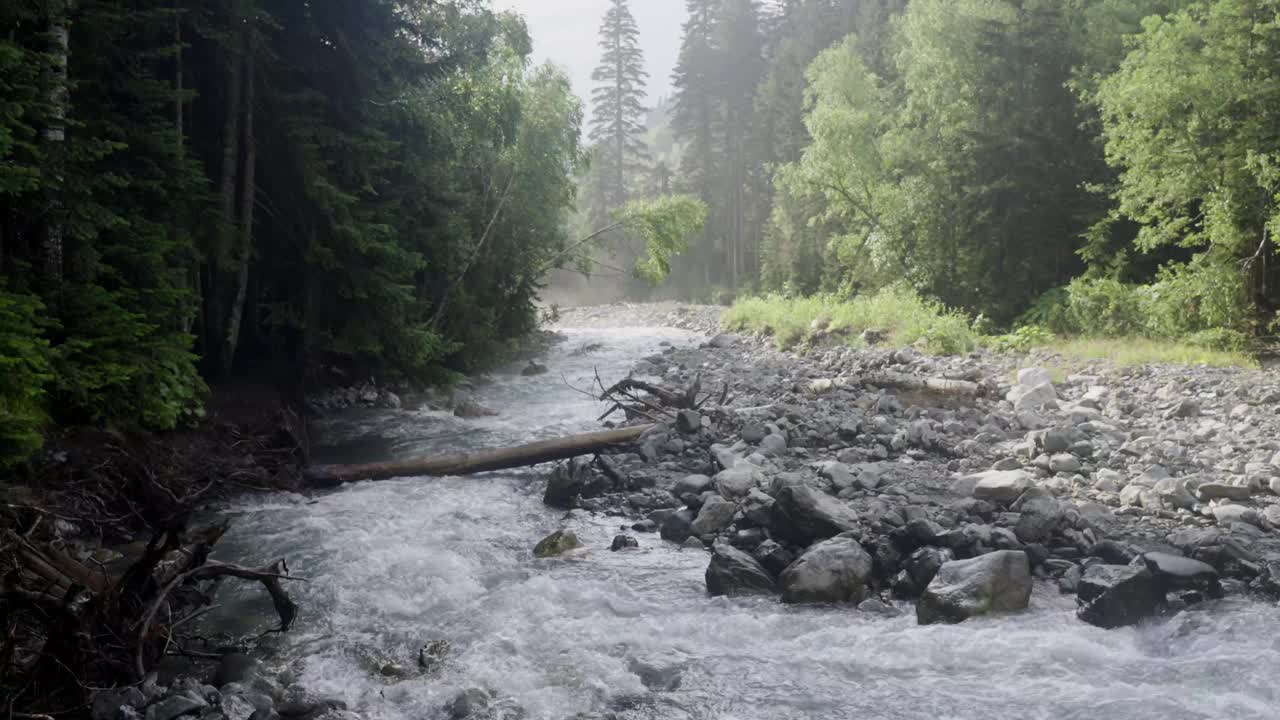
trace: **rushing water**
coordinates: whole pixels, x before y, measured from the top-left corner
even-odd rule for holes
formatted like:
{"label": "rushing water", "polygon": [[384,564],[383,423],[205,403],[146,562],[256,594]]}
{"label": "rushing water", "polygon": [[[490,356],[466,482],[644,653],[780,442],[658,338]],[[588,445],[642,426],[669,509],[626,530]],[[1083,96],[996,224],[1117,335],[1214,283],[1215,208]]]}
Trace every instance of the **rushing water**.
{"label": "rushing water", "polygon": [[[466,479],[419,479],[353,485],[315,499],[287,495],[250,499],[232,510],[237,520],[221,551],[224,558],[254,563],[287,555],[294,573],[311,581],[291,588],[303,611],[295,629],[282,639],[281,657],[294,658],[300,682],[318,694],[341,697],[366,717],[391,720],[430,720],[461,687],[490,687],[526,709],[528,718],[564,720],[584,711],[616,712],[620,717],[705,720],[975,720],[982,718],[1113,720],[1247,720],[1280,718],[1280,611],[1268,606],[1229,602],[1145,628],[1103,632],[1074,620],[1071,603],[1041,588],[1027,613],[948,626],[917,627],[912,614],[886,619],[843,608],[789,608],[769,599],[708,599],[704,591],[705,553],[674,548],[651,535],[640,535],[641,551],[608,552],[619,519],[558,512],[542,506],[540,473],[519,471]],[[593,427],[602,407],[576,389],[590,387],[596,367],[606,381],[620,378],[635,359],[659,350],[661,340],[686,345],[696,338],[676,330],[575,330],[550,361],[551,373],[533,379],[505,373],[476,393],[481,402],[502,411],[502,417],[467,422],[429,411],[353,413],[323,427],[320,460],[351,461],[499,445]],[[221,625],[248,631],[271,623],[274,615],[255,587],[230,586],[219,599]],[[573,560],[535,560],[530,549],[542,537],[567,524],[591,550]],[[443,671],[433,678],[415,674],[418,648],[440,638],[453,647]],[[412,670],[408,677],[385,678],[379,669],[388,662]],[[603,351],[575,356],[572,351],[589,342],[603,342]]]}

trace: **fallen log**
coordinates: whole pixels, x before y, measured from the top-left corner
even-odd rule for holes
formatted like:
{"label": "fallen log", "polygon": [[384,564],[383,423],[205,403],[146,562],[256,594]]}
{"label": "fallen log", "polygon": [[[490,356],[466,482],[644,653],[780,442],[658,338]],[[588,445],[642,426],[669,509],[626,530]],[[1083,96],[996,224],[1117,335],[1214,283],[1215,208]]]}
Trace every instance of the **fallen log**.
{"label": "fallen log", "polygon": [[402,460],[354,465],[333,465],[308,468],[303,474],[304,482],[314,487],[334,487],[344,483],[362,480],[381,480],[404,477],[435,476],[459,476],[540,464],[595,453],[608,448],[637,440],[655,425],[642,425],[615,430],[588,433],[532,443],[514,447],[493,449],[471,453],[433,457],[419,457]]}
{"label": "fallen log", "polygon": [[943,393],[949,393],[973,395],[982,395],[985,391],[985,387],[975,382],[937,377],[924,377],[892,372],[882,372],[860,377],[861,383],[876,387],[918,391],[924,390]]}

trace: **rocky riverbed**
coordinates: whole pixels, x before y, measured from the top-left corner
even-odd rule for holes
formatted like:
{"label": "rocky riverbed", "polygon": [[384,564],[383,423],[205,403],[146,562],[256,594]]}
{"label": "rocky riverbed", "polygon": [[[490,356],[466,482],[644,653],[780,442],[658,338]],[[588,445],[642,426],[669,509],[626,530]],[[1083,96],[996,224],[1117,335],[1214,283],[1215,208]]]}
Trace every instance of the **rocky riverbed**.
{"label": "rocky riverbed", "polygon": [[[779,353],[757,338],[715,333],[702,347],[667,351],[639,360],[634,373],[671,387],[727,388],[729,400],[683,411],[644,438],[638,452],[609,457],[607,464],[578,461],[553,472],[545,499],[555,505],[641,518],[630,532],[657,532],[671,542],[710,549],[707,590],[715,595],[770,594],[788,603],[846,602],[874,612],[891,612],[894,599],[918,599],[919,622],[956,622],[977,614],[1025,609],[1035,577],[1078,597],[1080,619],[1104,627],[1126,625],[1234,592],[1274,600],[1280,587],[1280,384],[1271,372],[1178,367],[1115,368],[1101,361],[1063,371],[1057,359],[986,354],[939,359],[905,348],[811,348],[803,354]],[[627,321],[713,331],[718,307],[625,306],[570,311],[566,324]]]}
{"label": "rocky riverbed", "polygon": [[[524,358],[490,382],[474,379],[463,395],[486,411],[472,414],[430,397],[343,420],[330,433],[368,440],[339,454],[358,459],[472,449],[582,430],[603,409],[581,393],[598,369],[609,384],[627,373],[674,390],[699,382],[708,403],[670,414],[635,447],[542,470],[476,479],[367,483],[316,496],[287,494],[238,507],[229,554],[289,556],[309,582],[296,588],[303,615],[267,668],[233,653],[206,677],[153,678],[95,703],[95,720],[236,720],[388,718],[843,718],[854,708],[903,718],[1025,715],[1079,700],[1082,687],[1104,698],[1117,718],[1264,716],[1274,701],[1269,681],[1237,667],[1244,686],[1216,699],[1207,688],[1170,695],[1170,688],[1198,682],[1177,667],[1220,667],[1227,657],[1275,654],[1250,631],[1274,604],[1280,580],[1280,380],[1262,372],[1177,368],[1116,368],[1100,363],[1066,368],[1055,358],[988,355],[936,359],[910,349],[821,347],[798,354],[778,352],[762,339],[719,333],[719,308],[663,304],[565,310],[560,344],[536,373]],[[219,597],[230,620],[255,628],[270,609],[250,594]],[[1169,616],[1184,608],[1161,634],[1105,629]],[[1062,658],[1026,652],[1025,647],[1083,638]],[[688,333],[660,341],[653,330],[619,332],[617,328],[678,328]],[[993,677],[1008,692],[973,694]],[[1069,680],[1038,685],[1039,668]],[[1195,619],[1207,612],[1226,618],[1218,626]],[[1153,646],[1112,655],[1104,647]],[[1205,649],[1204,627],[1222,638]]]}

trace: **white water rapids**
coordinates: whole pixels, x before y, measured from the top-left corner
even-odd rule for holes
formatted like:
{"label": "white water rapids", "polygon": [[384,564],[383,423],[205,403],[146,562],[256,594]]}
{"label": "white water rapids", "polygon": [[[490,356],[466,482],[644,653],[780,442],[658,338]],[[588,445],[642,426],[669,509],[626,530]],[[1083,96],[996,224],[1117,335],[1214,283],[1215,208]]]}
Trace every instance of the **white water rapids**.
{"label": "white water rapids", "polygon": [[[352,709],[374,720],[426,720],[445,717],[443,707],[461,687],[489,687],[523,707],[530,719],[566,720],[581,712],[613,712],[622,718],[714,720],[1037,720],[1272,720],[1280,716],[1280,610],[1240,601],[1221,603],[1146,628],[1104,631],[1075,620],[1072,601],[1049,588],[1037,590],[1030,612],[948,626],[917,627],[912,611],[890,620],[844,607],[789,608],[771,599],[727,600],[706,597],[703,578],[708,556],[640,534],[641,551],[610,553],[608,547],[623,519],[557,512],[541,504],[542,472],[516,471],[463,479],[416,479],[351,485],[314,499],[291,495],[250,498],[230,510],[235,522],[219,553],[222,559],[256,563],[283,556],[306,582],[290,585],[302,611],[295,628],[281,639],[280,656],[293,661],[298,680],[315,694],[343,698]],[[366,411],[343,416],[321,427],[319,461],[367,460],[502,445],[592,428],[603,407],[570,387],[588,388],[597,368],[606,382],[623,377],[634,360],[660,350],[659,343],[695,344],[693,334],[660,329],[577,330],[552,353],[549,375],[527,378],[508,372],[477,391],[476,400],[503,413],[498,417],[469,422],[431,411]],[[237,583],[222,590],[216,615],[223,628],[246,632],[268,626],[275,618],[259,587]],[[591,550],[576,560],[535,560],[530,550],[539,539],[567,524]],[[439,677],[416,675],[417,649],[437,638],[450,641],[452,650]],[[645,687],[636,662],[680,676],[678,689]],[[389,661],[414,671],[404,678],[382,677],[378,668]],[[571,352],[590,341],[604,344],[600,352],[578,356]]]}

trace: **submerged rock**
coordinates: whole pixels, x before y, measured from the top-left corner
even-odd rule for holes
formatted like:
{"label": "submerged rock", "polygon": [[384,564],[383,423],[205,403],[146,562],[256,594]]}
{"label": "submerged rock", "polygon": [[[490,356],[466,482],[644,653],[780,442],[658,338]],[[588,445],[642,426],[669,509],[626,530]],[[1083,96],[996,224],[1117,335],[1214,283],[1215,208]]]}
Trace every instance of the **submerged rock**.
{"label": "submerged rock", "polygon": [[867,583],[872,573],[873,560],[857,541],[846,537],[836,537],[817,544],[810,548],[793,564],[782,573],[780,580],[783,589],[782,601],[788,603],[861,602],[867,596]]}
{"label": "submerged rock", "polygon": [[717,542],[713,548],[711,561],[704,575],[708,592],[712,596],[732,596],[772,594],[778,589],[772,575],[752,556],[725,543]]}
{"label": "submerged rock", "polygon": [[1154,616],[1165,603],[1165,594],[1148,568],[1135,565],[1114,565],[1096,564],[1086,568],[1077,586],[1077,617],[1086,622],[1104,628],[1113,628],[1136,624],[1143,620]]}
{"label": "submerged rock", "polygon": [[971,617],[998,612],[1015,612],[1028,608],[1033,583],[1028,555],[1023,551],[1003,550],[966,560],[951,561],[944,563],[928,586],[917,604],[917,621],[921,625],[943,622],[952,623],[961,622]]}
{"label": "submerged rock", "polygon": [[567,530],[557,530],[538,543],[533,550],[534,556],[538,558],[546,558],[555,557],[582,547],[581,543],[574,532]]}
{"label": "submerged rock", "polygon": [[610,549],[615,552],[627,549],[636,548],[640,547],[637,539],[631,536],[623,534],[618,534],[612,541]]}

